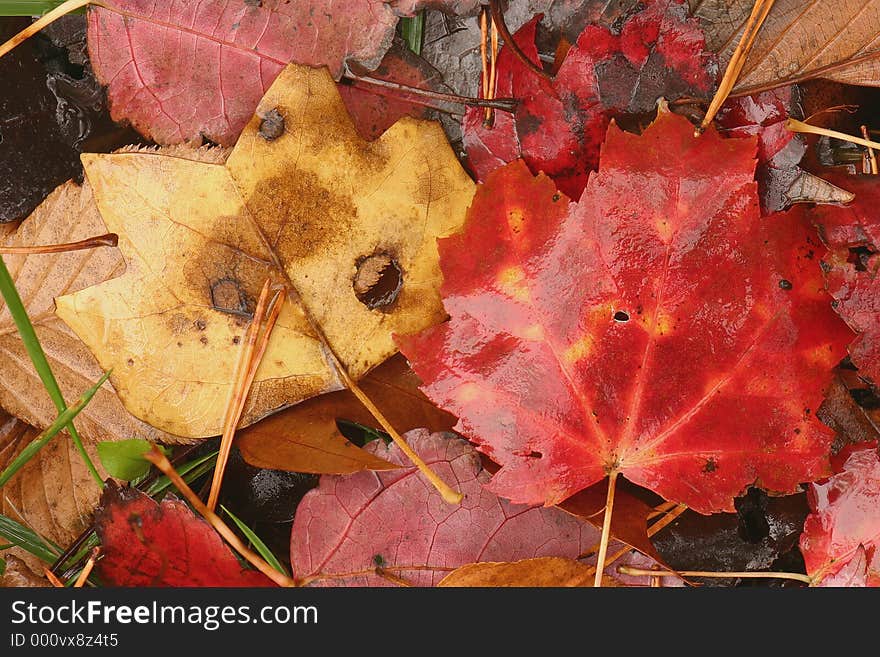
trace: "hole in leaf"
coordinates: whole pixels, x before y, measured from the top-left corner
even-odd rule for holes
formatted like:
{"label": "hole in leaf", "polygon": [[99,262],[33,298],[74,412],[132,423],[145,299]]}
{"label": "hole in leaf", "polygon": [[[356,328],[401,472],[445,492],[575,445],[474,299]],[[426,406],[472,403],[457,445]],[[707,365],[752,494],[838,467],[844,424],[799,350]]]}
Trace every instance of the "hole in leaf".
{"label": "hole in leaf", "polygon": [[630,317],[628,313],[624,311],[616,311],[613,316],[614,321],[621,323],[629,322]]}
{"label": "hole in leaf", "polygon": [[356,274],[353,281],[353,289],[358,300],[370,309],[381,309],[391,305],[397,299],[403,284],[403,274],[396,260],[386,253],[377,253],[358,261]]}

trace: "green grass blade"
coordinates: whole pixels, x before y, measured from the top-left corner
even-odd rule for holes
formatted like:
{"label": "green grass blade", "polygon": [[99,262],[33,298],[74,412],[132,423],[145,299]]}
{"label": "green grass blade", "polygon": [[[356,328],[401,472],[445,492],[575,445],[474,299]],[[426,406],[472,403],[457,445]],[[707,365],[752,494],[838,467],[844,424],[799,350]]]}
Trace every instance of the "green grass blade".
{"label": "green grass blade", "polygon": [[109,376],[109,371],[73,405],[62,412],[51,425],[24,448],[0,474],[0,488],[43,447],[62,430],[65,426],[69,426],[78,413],[82,411]]}
{"label": "green grass blade", "polygon": [[37,16],[45,14],[60,5],[65,0],[0,0],[0,16]]}
{"label": "green grass blade", "polygon": [[405,18],[400,19],[401,30],[401,34],[409,49],[417,55],[421,54],[423,39],[425,15],[423,11],[413,17]]}
{"label": "green grass blade", "polygon": [[279,572],[289,577],[289,575],[279,561],[265,543],[242,521],[223,505],[220,505],[222,510],[230,517],[239,529],[251,543],[263,559]]}
{"label": "green grass blade", "polygon": [[21,548],[45,562],[51,565],[62,553],[62,549],[55,544],[40,537],[37,533],[12,519],[0,513],[0,534],[4,539]]}
{"label": "green grass blade", "polygon": [[[57,410],[61,414],[68,410],[59,386],[53,374],[41,345],[12,278],[1,256],[0,258],[0,291],[12,318],[15,323],[27,352],[41,380]],[[103,489],[104,483],[94,464],[87,453],[81,439],[71,421],[67,427],[76,448],[98,485]]]}
{"label": "green grass blade", "polygon": [[[219,450],[216,450],[208,454],[185,464],[178,468],[178,473],[188,484],[209,471],[214,467]],[[169,478],[163,475],[150,485],[144,492],[151,497],[155,497],[173,485]],[[136,481],[131,483],[136,486]]]}

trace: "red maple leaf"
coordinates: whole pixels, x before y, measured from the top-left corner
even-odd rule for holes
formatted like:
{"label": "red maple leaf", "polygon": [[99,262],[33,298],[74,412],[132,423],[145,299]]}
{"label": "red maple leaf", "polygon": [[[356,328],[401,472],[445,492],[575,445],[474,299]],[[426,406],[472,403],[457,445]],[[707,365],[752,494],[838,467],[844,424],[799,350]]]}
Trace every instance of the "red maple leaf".
{"label": "red maple leaf", "polygon": [[874,176],[858,177],[831,174],[823,178],[855,194],[855,199],[849,206],[820,205],[813,210],[812,216],[829,251],[824,263],[827,289],[834,299],[833,305],[840,316],[859,336],[849,347],[852,362],[859,368],[860,375],[880,385],[880,253],[880,216],[876,213],[880,202],[880,186]]}
{"label": "red maple leaf", "polygon": [[516,502],[555,504],[614,472],[702,513],[733,509],[733,498],[752,483],[780,493],[827,474],[831,432],[812,415],[851,334],[831,310],[818,265],[823,249],[798,211],[761,220],[754,181],[754,139],[721,139],[713,129],[698,140],[686,119],[665,113],[639,137],[611,127],[602,150],[600,172],[592,175],[580,203],[572,206],[547,177],[533,178],[523,163],[514,163],[490,176],[478,189],[462,233],[440,241],[444,304],[452,320],[416,336],[398,339],[432,400],[461,419],[457,427],[502,468],[491,481],[491,490]]}
{"label": "red maple leaf", "polygon": [[806,150],[806,144],[800,136],[786,128],[786,121],[790,114],[796,112],[797,103],[793,86],[788,86],[754,95],[729,99],[722,108],[715,121],[722,135],[734,137],[758,136],[758,161],[757,176],[762,210],[766,214],[782,210],[792,204],[787,195],[792,184],[802,172],[798,166]]}
{"label": "red maple leaf", "polygon": [[104,584],[123,587],[154,586],[181,587],[252,587],[275,586],[263,573],[243,567],[221,538],[207,522],[195,515],[185,503],[171,496],[159,503],[135,489],[110,484],[105,491],[95,516],[95,530],[101,542],[103,556],[97,563],[97,571]]}
{"label": "red maple leaf", "polygon": [[[542,78],[522,64],[508,47],[501,50],[497,67],[497,97],[515,97],[520,102],[514,115],[496,112],[494,126],[483,126],[484,112],[477,108],[468,109],[463,120],[463,140],[472,170],[481,182],[493,170],[520,157],[536,172],[542,171],[552,178],[560,189],[573,198],[579,197],[584,188],[589,170],[596,170],[600,146],[611,118],[622,114],[639,115],[653,112],[660,96],[670,100],[685,94],[708,92],[714,79],[714,64],[710,55],[704,53],[704,37],[696,21],[687,17],[687,5],[679,0],[654,0],[643,10],[631,16],[617,35],[598,25],[587,26],[567,55],[553,81]],[[539,63],[535,40],[539,15],[520,29],[513,37],[523,52],[534,62]]]}
{"label": "red maple leaf", "polygon": [[396,446],[373,442],[367,448],[383,458],[406,467],[388,472],[363,472],[347,476],[322,476],[319,487],[307,493],[297,508],[291,535],[291,565],[297,578],[319,585],[390,585],[398,578],[420,586],[434,585],[452,569],[476,561],[512,561],[542,556],[576,557],[598,543],[599,531],[590,524],[555,508],[515,506],[482,488],[488,477],[473,446],[451,434],[434,433],[420,428],[405,435],[412,448],[442,477],[465,495],[461,506],[448,505],[420,476]]}
{"label": "red maple leaf", "polygon": [[807,518],[801,538],[800,545],[808,573],[813,580],[813,585],[836,586],[880,586],[880,556],[877,551],[880,544],[880,462],[876,444],[862,444],[848,447],[835,458],[835,474],[825,482],[811,484],[807,494],[812,512]]}

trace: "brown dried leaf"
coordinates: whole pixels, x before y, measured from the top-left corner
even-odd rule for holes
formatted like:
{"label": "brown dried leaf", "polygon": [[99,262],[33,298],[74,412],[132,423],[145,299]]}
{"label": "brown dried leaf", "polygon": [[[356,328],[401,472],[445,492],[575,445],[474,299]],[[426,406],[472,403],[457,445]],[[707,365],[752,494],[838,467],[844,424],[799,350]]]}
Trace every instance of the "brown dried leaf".
{"label": "brown dried leaf", "polygon": [[[42,537],[64,546],[75,540],[91,521],[91,515],[99,499],[100,491],[66,432],[62,432],[32,457],[0,491],[0,512],[33,530]],[[38,430],[6,415],[0,426],[0,471],[39,434]],[[102,475],[106,475],[100,467],[95,448],[88,444],[86,448]]]}
{"label": "brown dried leaf", "polygon": [[[247,462],[257,467],[320,474],[346,474],[366,469],[383,470],[396,467],[384,460],[353,445],[341,436],[335,423],[338,418],[368,426],[376,426],[376,421],[351,392],[345,390],[328,394],[303,402],[239,431],[236,444]],[[382,409],[393,426],[401,433],[424,426],[433,432],[450,430],[457,421],[453,416],[433,405],[417,387],[421,384],[402,356],[398,355],[383,363],[360,382],[361,389]]]}
{"label": "brown dried leaf", "polygon": [[[756,91],[815,78],[824,78],[855,85],[880,86],[880,0],[777,0],[759,33],[734,91],[738,95],[748,95]],[[689,0],[693,13],[701,19],[709,47],[720,54],[723,62],[728,61],[739,40],[744,25],[754,4],[754,0]]]}
{"label": "brown dried leaf", "polygon": [[[126,268],[120,252],[112,247],[58,254],[28,255],[5,255],[4,259],[25,305],[61,389],[66,399],[75,400],[102,375],[103,371],[86,346],[54,313],[54,297],[76,292],[122,273]],[[27,246],[75,241],[107,232],[87,181],[81,186],[69,181],[52,192],[47,198],[5,243],[11,246]],[[46,428],[57,416],[56,408],[46,393],[32,365],[10,315],[0,299],[0,406],[29,424],[41,429]],[[169,443],[187,442],[181,438],[162,432],[137,419],[125,410],[111,385],[107,382],[77,418],[76,424],[82,435],[93,441],[138,438]],[[175,148],[164,152],[208,162],[222,161],[225,151]]]}
{"label": "brown dried leaf", "polygon": [[47,579],[34,573],[24,561],[13,555],[3,556],[6,560],[6,570],[0,578],[0,588],[26,588],[49,587],[51,586]]}

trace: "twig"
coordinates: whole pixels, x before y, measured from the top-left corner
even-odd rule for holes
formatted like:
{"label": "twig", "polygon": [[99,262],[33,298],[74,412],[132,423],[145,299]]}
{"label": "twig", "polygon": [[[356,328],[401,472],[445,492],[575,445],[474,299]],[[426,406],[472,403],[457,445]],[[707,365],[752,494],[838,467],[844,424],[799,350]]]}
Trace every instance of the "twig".
{"label": "twig", "polygon": [[553,77],[542,69],[543,68],[531,61],[520,48],[511,34],[505,22],[501,5],[499,0],[489,0],[489,4],[493,21],[496,25],[501,37],[506,45],[520,61],[525,66],[530,70],[541,77],[549,80]]}
{"label": "twig", "polygon": [[21,247],[0,246],[0,254],[45,254],[77,251],[84,250],[106,246],[115,247],[118,243],[118,235],[110,233],[74,242],[58,244],[37,246]]}
{"label": "twig", "polygon": [[438,92],[366,76],[360,76],[347,71],[343,76],[346,79],[414,95],[433,99],[439,101],[468,106],[483,107],[490,107],[497,110],[512,112],[516,110],[517,100],[512,98],[484,99],[461,96],[453,94]]}
{"label": "twig", "polygon": [[[272,279],[267,279],[262,289],[251,324],[248,328],[244,342],[240,351],[233,380],[233,387],[224,419],[224,427],[207,505],[210,510],[215,511],[222,482],[236,429],[241,418],[248,395],[271,333],[280,311],[283,300],[277,293],[270,308],[268,302]],[[269,308],[268,316],[265,312]]]}
{"label": "twig", "polygon": [[759,31],[776,0],[755,0],[754,6],[745,26],[740,40],[729,62],[715,95],[712,100],[705,116],[695,132],[698,136],[708,127],[730,94],[739,77]]}
{"label": "twig", "polygon": [[97,559],[100,554],[100,547],[95,546],[91,551],[88,560],[79,575],[73,586],[75,588],[79,588],[83,587],[95,564]]}
{"label": "twig", "polygon": [[667,577],[676,577],[680,576],[691,577],[724,578],[760,578],[785,579],[812,584],[812,580],[809,576],[797,573],[779,572],[758,572],[754,571],[732,572],[688,571],[678,571],[678,572],[637,568],[628,566],[618,566],[617,573],[634,576]]}
{"label": "twig", "polygon": [[610,534],[616,480],[618,473],[614,470],[609,476],[606,505],[605,506],[601,539],[598,553],[594,583],[594,587],[602,587],[602,575],[605,568],[605,562]]}
{"label": "twig", "polygon": [[205,505],[176,471],[166,457],[156,446],[152,445],[152,450],[143,456],[154,465],[170,479],[187,500],[238,553],[261,572],[277,584],[284,587],[291,587],[299,585],[297,581],[277,571],[261,557],[246,546],[239,538],[223,521],[219,516],[209,509]]}

